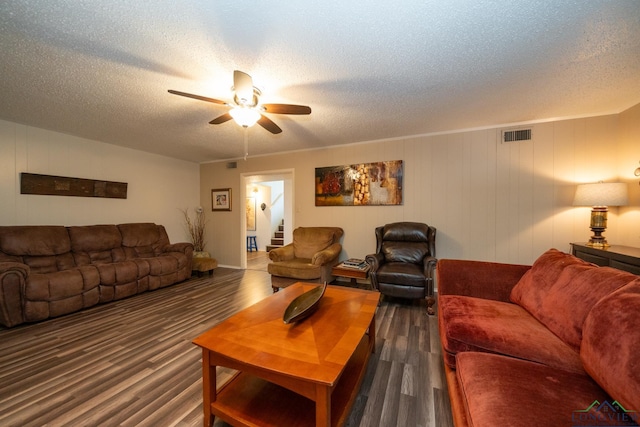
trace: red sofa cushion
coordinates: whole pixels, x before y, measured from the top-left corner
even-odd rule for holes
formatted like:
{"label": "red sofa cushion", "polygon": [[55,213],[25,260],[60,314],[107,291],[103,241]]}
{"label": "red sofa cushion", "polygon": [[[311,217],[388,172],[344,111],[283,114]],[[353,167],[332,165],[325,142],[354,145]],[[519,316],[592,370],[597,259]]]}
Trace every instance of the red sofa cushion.
{"label": "red sofa cushion", "polygon": [[455,355],[462,352],[478,351],[502,354],[533,361],[575,372],[584,373],[578,352],[575,351],[556,336],[521,307],[515,304],[479,298],[451,295],[444,295],[439,297],[438,303],[440,336],[444,351],[444,360],[450,367],[455,368]]}
{"label": "red sofa cushion", "polygon": [[640,413],[640,278],[603,299],[595,305],[587,317],[583,330],[583,341],[580,353],[585,369],[608,393],[628,410],[632,409]]}
{"label": "red sofa cushion", "polygon": [[460,387],[469,423],[473,427],[518,426],[569,426],[590,425],[589,416],[596,416],[597,405],[588,413],[576,412],[590,407],[594,401],[614,403],[609,396],[588,376],[559,369],[532,362],[494,354],[471,352],[458,353],[456,374]]}
{"label": "red sofa cushion", "polygon": [[573,256],[551,248],[537,259],[530,270],[525,274],[511,292],[511,301],[525,308],[528,312],[574,349],[579,352],[582,336],[582,326],[591,308],[603,297],[633,280],[638,276],[619,270],[606,267],[601,268]]}

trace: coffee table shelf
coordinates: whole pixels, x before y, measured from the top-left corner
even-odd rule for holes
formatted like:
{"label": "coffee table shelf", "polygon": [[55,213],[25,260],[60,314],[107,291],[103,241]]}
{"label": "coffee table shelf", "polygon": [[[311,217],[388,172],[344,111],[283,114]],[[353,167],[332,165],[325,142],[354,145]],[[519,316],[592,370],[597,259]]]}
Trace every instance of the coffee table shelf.
{"label": "coffee table shelf", "polygon": [[[286,388],[249,374],[243,372],[239,372],[218,390],[216,401],[211,403],[211,410],[212,414],[233,425],[285,426],[316,426],[316,402]],[[367,361],[371,352],[369,338],[365,336],[351,359],[331,396],[331,426],[340,426],[344,424],[356,397],[366,370]]]}

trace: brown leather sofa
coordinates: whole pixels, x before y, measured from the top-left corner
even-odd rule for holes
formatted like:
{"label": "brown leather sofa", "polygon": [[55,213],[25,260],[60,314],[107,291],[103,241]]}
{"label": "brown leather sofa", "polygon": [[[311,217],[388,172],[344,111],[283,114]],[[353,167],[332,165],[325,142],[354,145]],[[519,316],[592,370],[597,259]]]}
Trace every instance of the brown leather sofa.
{"label": "brown leather sofa", "polygon": [[434,271],[436,266],[435,247],[436,229],[423,223],[409,222],[398,222],[375,228],[376,242],[376,253],[367,255],[365,259],[370,266],[370,278],[373,288],[386,295],[403,298],[414,299],[427,298],[427,312],[433,315],[434,293]]}
{"label": "brown leather sofa", "polygon": [[128,297],[143,292],[171,285],[190,277],[193,249],[192,243],[180,243],[170,244],[165,227],[151,223],[131,223],[133,224],[77,226],[0,226],[0,324],[10,327],[27,322],[34,322],[74,312],[99,304]]}
{"label": "brown leather sofa", "polygon": [[293,232],[293,242],[280,248],[273,249],[269,253],[269,257],[272,262],[268,264],[267,270],[271,275],[272,287],[274,292],[296,282],[301,281],[315,283],[329,283],[335,278],[331,273],[332,267],[338,264],[342,246],[339,242],[344,233],[342,228],[336,227],[298,227]]}

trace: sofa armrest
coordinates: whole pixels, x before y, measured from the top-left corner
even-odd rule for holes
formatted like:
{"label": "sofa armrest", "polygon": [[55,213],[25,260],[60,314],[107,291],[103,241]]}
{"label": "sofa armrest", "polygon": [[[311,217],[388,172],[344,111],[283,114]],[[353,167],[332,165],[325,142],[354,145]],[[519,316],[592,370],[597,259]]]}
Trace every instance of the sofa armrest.
{"label": "sofa armrest", "polygon": [[511,291],[521,278],[531,267],[527,265],[510,264],[478,261],[445,259],[437,261],[436,275],[437,279],[438,295],[461,295],[508,302]]}
{"label": "sofa armrest", "polygon": [[339,243],[334,243],[325,249],[315,253],[312,258],[311,263],[314,265],[324,265],[336,259],[340,254],[342,250],[342,245]]}
{"label": "sofa armrest", "polygon": [[189,252],[193,253],[193,245],[192,243],[184,242],[178,242],[180,243],[175,243],[166,245],[162,248],[164,253],[171,252],[180,252],[188,255]]}
{"label": "sofa armrest", "polygon": [[279,248],[273,249],[269,252],[269,256],[270,260],[275,262],[291,260],[294,258],[294,249],[293,244],[289,244]]}
{"label": "sofa armrest", "polygon": [[10,327],[20,324],[24,322],[23,307],[23,297],[27,279],[31,270],[24,264],[16,262],[0,262],[0,324]]}

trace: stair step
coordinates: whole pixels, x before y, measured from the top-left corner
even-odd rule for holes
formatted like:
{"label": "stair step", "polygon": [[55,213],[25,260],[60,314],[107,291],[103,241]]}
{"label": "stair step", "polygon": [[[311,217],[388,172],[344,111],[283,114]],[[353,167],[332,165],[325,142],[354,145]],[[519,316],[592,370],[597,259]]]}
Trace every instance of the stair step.
{"label": "stair step", "polygon": [[278,228],[279,231],[282,232],[284,231],[284,227],[283,225],[279,225]]}
{"label": "stair step", "polygon": [[283,246],[284,244],[284,239],[271,238],[271,245]]}
{"label": "stair step", "polygon": [[284,232],[280,231],[276,232],[274,234],[275,239],[276,238],[284,238]]}

